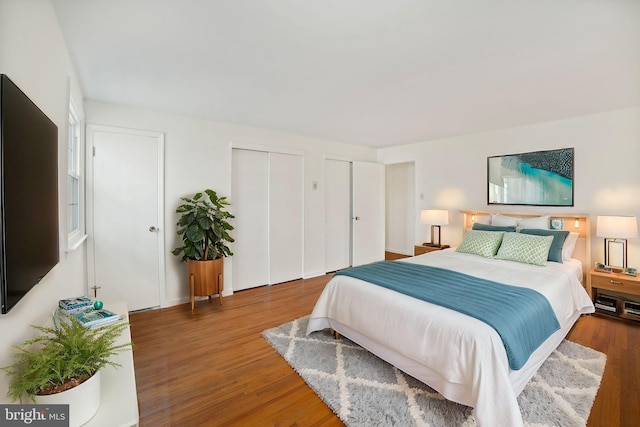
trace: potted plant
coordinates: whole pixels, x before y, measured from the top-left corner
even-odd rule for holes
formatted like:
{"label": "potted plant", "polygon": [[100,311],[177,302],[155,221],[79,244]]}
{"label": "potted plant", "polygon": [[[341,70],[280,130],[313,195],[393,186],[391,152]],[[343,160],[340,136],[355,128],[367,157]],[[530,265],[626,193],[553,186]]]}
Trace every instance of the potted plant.
{"label": "potted plant", "polygon": [[211,295],[218,294],[222,304],[223,278],[223,258],[233,254],[226,244],[235,241],[228,233],[234,228],[227,220],[235,217],[225,209],[230,205],[226,197],[219,197],[215,191],[208,189],[203,192],[198,192],[192,197],[184,197],[180,199],[185,202],[176,208],[176,213],[181,214],[176,224],[178,227],[177,232],[183,243],[171,252],[186,261],[188,266],[191,303],[193,311],[195,296],[208,296],[210,301]]}
{"label": "potted plant", "polygon": [[130,347],[132,343],[117,344],[116,340],[127,326],[127,322],[119,322],[96,328],[88,328],[78,320],[69,316],[68,321],[57,319],[52,327],[34,326],[41,334],[12,347],[16,350],[13,356],[15,361],[12,365],[0,368],[12,379],[7,395],[15,401],[49,404],[70,404],[70,425],[82,425],[95,415],[100,405],[100,370],[107,365],[117,367],[121,366],[112,360],[113,356]]}

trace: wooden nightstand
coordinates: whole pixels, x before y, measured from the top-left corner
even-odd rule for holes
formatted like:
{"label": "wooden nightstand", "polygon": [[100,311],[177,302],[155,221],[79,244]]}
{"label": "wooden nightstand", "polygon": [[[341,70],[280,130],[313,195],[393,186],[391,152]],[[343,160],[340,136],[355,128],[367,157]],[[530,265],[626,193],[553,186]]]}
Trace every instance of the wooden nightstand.
{"label": "wooden nightstand", "polygon": [[598,271],[595,268],[590,271],[591,294],[595,302],[600,296],[615,301],[615,312],[596,307],[596,312],[611,316],[640,321],[640,312],[637,308],[640,304],[640,277],[636,276],[631,276],[618,273],[610,273]]}
{"label": "wooden nightstand", "polygon": [[415,245],[414,248],[414,256],[420,255],[429,252],[442,250],[451,247],[448,245],[443,245],[439,247],[435,247],[422,245]]}

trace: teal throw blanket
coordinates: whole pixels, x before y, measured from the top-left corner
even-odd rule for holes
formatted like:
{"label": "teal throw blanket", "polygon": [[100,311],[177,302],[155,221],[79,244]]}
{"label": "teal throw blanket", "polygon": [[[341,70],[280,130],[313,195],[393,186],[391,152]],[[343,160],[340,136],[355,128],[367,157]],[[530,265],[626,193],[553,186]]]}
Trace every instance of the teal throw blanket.
{"label": "teal throw blanket", "polygon": [[525,364],[532,352],[560,327],[559,323],[547,299],[535,290],[503,284],[441,268],[396,261],[382,261],[338,271],[334,274],[353,277],[435,304],[445,307],[476,318],[493,327],[501,337],[505,347],[511,369],[518,370]]}

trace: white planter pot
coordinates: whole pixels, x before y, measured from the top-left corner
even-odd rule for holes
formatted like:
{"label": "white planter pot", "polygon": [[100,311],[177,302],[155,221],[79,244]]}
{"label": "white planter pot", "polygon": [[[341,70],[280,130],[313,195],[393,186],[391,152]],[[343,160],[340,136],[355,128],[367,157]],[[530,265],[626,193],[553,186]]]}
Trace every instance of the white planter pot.
{"label": "white planter pot", "polygon": [[40,396],[35,396],[36,404],[69,404],[69,427],[78,427],[88,422],[96,413],[100,407],[101,397],[101,391],[100,370],[96,374],[78,386],[57,394]]}

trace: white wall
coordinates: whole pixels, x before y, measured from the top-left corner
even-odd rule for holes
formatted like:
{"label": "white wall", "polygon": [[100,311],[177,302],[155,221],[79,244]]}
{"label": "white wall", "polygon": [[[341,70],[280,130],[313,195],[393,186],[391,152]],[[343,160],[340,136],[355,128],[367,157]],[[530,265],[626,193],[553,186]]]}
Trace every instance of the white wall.
{"label": "white wall", "polygon": [[[66,190],[67,186],[66,163],[69,92],[71,88],[74,99],[82,100],[54,10],[48,0],[1,0],[0,5],[0,72],[8,75],[58,127],[59,169],[59,213],[61,232],[60,263],[7,314],[0,316],[0,335],[2,342],[0,349],[0,366],[6,366],[12,362],[10,345],[14,345],[34,335],[34,331],[29,324],[40,325],[49,319],[60,298],[83,294],[85,290],[85,251],[83,246],[72,252],[66,253]],[[3,373],[0,377],[0,402],[7,403],[6,390],[9,381]],[[36,252],[38,242],[33,242],[33,248]]]}
{"label": "white wall", "polygon": [[[174,226],[178,218],[175,212],[180,197],[210,188],[225,196],[230,196],[229,200],[233,204],[233,196],[231,192],[231,144],[256,145],[278,149],[292,149],[304,152],[304,276],[309,277],[324,274],[324,157],[329,156],[364,161],[376,161],[376,152],[372,149],[267,130],[239,126],[183,116],[92,101],[85,101],[87,123],[165,132],[165,210],[166,299],[162,305],[171,305],[187,301],[187,287],[186,266],[169,252],[178,244]],[[231,265],[233,256],[225,260],[225,294],[232,289]],[[317,191],[312,189],[312,181],[318,181]],[[233,205],[228,210],[233,213]]]}
{"label": "white wall", "polygon": [[[378,150],[378,160],[386,164],[410,161],[415,161],[416,185],[416,210],[434,206],[450,209],[452,224],[442,227],[442,240],[455,246],[462,239],[462,216],[457,210],[464,209],[546,212],[566,211],[591,215],[592,235],[592,264],[596,260],[603,260],[603,239],[595,237],[595,215],[635,215],[640,217],[640,106],[581,117],[502,130],[431,141]],[[575,191],[573,208],[564,208],[488,206],[486,199],[486,158],[489,156],[558,148],[575,147]],[[640,239],[629,240],[629,266],[640,267]],[[419,218],[416,222],[415,243],[422,241],[427,232],[426,226],[419,223]],[[424,199],[418,199],[420,194],[424,194]]]}

